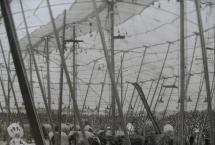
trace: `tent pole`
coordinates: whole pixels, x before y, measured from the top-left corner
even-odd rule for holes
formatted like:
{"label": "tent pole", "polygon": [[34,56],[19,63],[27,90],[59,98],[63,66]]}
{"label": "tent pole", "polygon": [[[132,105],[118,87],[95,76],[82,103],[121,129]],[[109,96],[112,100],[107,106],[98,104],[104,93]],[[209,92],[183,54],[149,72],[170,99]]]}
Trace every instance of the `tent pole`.
{"label": "tent pole", "polygon": [[[77,58],[76,53],[77,55],[76,45],[76,41],[75,43],[76,37],[76,28],[75,23],[72,28],[73,30],[73,41],[74,39],[73,46],[73,51],[72,49],[73,57],[73,78],[72,76],[73,82],[73,87],[74,89],[72,93],[71,91],[71,95],[73,95],[77,103],[77,63],[76,65],[77,61]],[[76,130],[76,123],[77,125],[76,120],[76,115],[74,112],[73,114],[74,130]],[[73,110],[75,110],[74,105],[73,106]],[[75,140],[75,145],[76,145],[76,138]]]}
{"label": "tent pole", "polygon": [[19,84],[22,95],[25,105],[26,111],[30,124],[35,141],[36,144],[39,145],[45,145],[43,132],[42,131],[38,116],[36,112],[36,109],[33,103],[33,96],[31,90],[29,86],[30,86],[25,69],[23,60],[21,54],[20,46],[19,45],[14,23],[11,13],[10,4],[9,6],[9,1],[5,0],[1,0],[0,2],[2,14],[4,17],[5,26],[11,50],[12,55],[14,62],[15,67],[19,82]]}
{"label": "tent pole", "polygon": [[94,72],[95,67],[96,63],[96,61],[94,61],[93,67],[90,77],[89,82],[87,86],[86,95],[85,93],[84,101],[82,107],[82,114],[83,112],[85,107],[88,94],[91,83]]}
{"label": "tent pole", "polygon": [[[62,63],[66,77],[68,85],[70,92],[74,92],[74,88],[72,86],[71,80],[69,74],[68,68],[65,60],[64,57],[63,50],[62,52],[60,41],[57,30],[56,26],[52,12],[49,0],[45,0],[47,1],[47,4],[51,21],[53,27],[55,38],[57,43],[57,47],[60,53],[60,55]],[[76,99],[73,95],[71,95],[72,97],[74,109],[76,115],[81,129],[81,131],[83,135],[85,145],[89,145],[89,143],[86,137],[85,131],[84,130],[84,126],[82,122]]]}
{"label": "tent pole", "polygon": [[[214,79],[215,77],[215,24],[214,26]],[[214,113],[215,111],[215,94],[214,96],[215,88],[215,84],[214,82],[213,93],[212,91],[212,96],[214,100]]]}
{"label": "tent pole", "polygon": [[[60,78],[59,89],[60,87],[59,94],[59,99],[58,104],[59,102],[58,109],[58,124],[59,128],[58,141],[58,142],[56,143],[61,144],[61,135],[62,125],[61,127],[62,119],[62,111],[63,95],[63,86],[64,82],[63,84],[64,79],[63,75],[64,71],[63,73],[63,66],[61,62],[60,69]],[[64,54],[65,46],[65,31],[66,27],[65,29],[66,25],[66,10],[64,10],[63,26],[62,39],[62,48],[64,50],[62,50]]]}
{"label": "tent pole", "polygon": [[[10,91],[11,93],[10,89],[9,76],[8,77],[7,86],[8,84],[7,92],[8,90],[7,96],[7,100],[8,102],[7,103],[10,110]],[[8,57],[8,61],[7,63],[5,59],[6,65],[8,63],[7,67],[8,66],[6,69],[9,71],[10,71],[10,52],[9,50]],[[7,114],[8,120],[9,125],[11,121],[11,113],[9,110],[9,113]]]}
{"label": "tent pole", "polygon": [[[111,51],[110,49],[111,53],[111,61],[110,61],[112,66],[112,70],[113,72],[114,78],[113,78],[115,82],[115,62],[114,49],[115,51],[114,44],[114,31],[115,17],[115,13],[114,6],[115,0],[111,0],[109,4],[108,2],[110,9],[109,13],[110,17],[110,43]],[[114,88],[113,89],[113,84],[111,84],[111,97],[112,95],[111,100],[112,104],[111,106],[112,110],[111,108],[112,114],[112,134],[115,135],[116,126],[115,122],[116,124],[116,104]]]}
{"label": "tent pole", "polygon": [[99,117],[101,103],[101,99],[103,94],[105,83],[106,81],[107,71],[106,69],[104,79],[102,83],[101,91],[99,99],[98,108],[97,107],[98,111],[97,109],[97,114]]}
{"label": "tent pole", "polygon": [[180,3],[180,126],[181,124],[180,129],[180,145],[184,145],[185,144],[184,127],[184,110],[185,94],[185,55],[184,36],[185,31],[184,26],[184,0],[181,0]]}
{"label": "tent pole", "polygon": [[[0,40],[0,45],[2,53],[3,58],[7,72],[8,77],[8,81],[10,85],[10,87],[12,91],[14,99],[15,105],[17,109],[17,111],[22,128],[23,127],[23,123],[21,115],[18,104],[16,94],[14,89],[13,84],[11,77],[10,70],[9,72],[8,66],[6,62],[6,58],[5,55],[1,41]],[[9,98],[9,95],[8,96]]]}
{"label": "tent pole", "polygon": [[97,8],[96,1],[94,0],[92,0],[93,8],[95,9],[96,13],[95,12],[96,16],[97,26],[99,30],[99,33],[100,35],[103,48],[106,61],[109,74],[111,82],[112,83],[115,94],[115,97],[118,108],[119,116],[121,121],[123,132],[124,130],[126,141],[126,145],[131,145],[130,139],[126,128],[126,121],[123,115],[123,113],[120,101],[119,96],[117,89],[117,85],[116,84],[114,75],[112,67],[108,53],[107,45],[106,44],[104,34],[102,27],[101,21],[99,17],[98,9]]}
{"label": "tent pole", "polygon": [[123,66],[123,62],[125,53],[124,52],[122,57],[121,55],[121,67],[120,65],[121,69],[120,67],[121,72],[120,70],[121,74],[120,72],[121,80],[121,105],[122,107],[123,99],[123,70],[122,72]]}
{"label": "tent pole", "polygon": [[50,112],[51,110],[51,102],[52,104],[51,100],[52,102],[51,98],[51,94],[50,81],[50,62],[49,47],[49,39],[50,39],[47,35],[46,39],[45,43],[46,41],[46,47],[45,45],[46,49],[46,53],[47,57],[46,58],[46,62],[47,76],[47,93],[48,105]]}
{"label": "tent pole", "polygon": [[214,136],[214,126],[213,115],[211,103],[211,93],[209,79],[208,69],[207,54],[205,44],[204,34],[202,21],[201,14],[200,6],[200,2],[199,0],[195,0],[196,11],[198,23],[198,25],[200,37],[201,46],[202,50],[202,54],[204,70],[205,81],[206,87],[208,108],[209,119],[210,121],[209,120],[210,128],[210,141],[211,145],[215,145]]}
{"label": "tent pole", "polygon": [[34,64],[37,77],[39,83],[40,89],[43,99],[44,104],[47,112],[49,121],[53,132],[55,135],[55,132],[53,122],[51,115],[51,113],[47,103],[47,99],[44,88],[42,83],[42,79],[41,79],[37,63],[33,50],[32,42],[31,41],[30,34],[28,30],[28,27],[25,15],[24,10],[22,3],[22,1],[21,0],[19,1],[20,3],[22,14],[23,19],[24,23],[27,36],[29,45],[29,47],[27,47],[29,53],[31,53],[32,59]]}

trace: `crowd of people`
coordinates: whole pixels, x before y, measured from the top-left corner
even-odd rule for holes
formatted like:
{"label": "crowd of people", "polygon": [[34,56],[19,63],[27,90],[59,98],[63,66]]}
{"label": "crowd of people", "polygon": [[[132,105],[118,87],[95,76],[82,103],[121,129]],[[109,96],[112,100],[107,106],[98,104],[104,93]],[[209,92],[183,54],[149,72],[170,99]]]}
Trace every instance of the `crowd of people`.
{"label": "crowd of people", "polygon": [[[127,130],[129,134],[130,140],[132,145],[176,145],[180,142],[179,138],[180,132],[178,132],[180,125],[179,114],[174,114],[161,119],[156,119],[156,123],[157,122],[161,131],[161,133],[156,132],[153,125],[151,121],[150,121],[145,118],[141,119],[137,117],[132,120],[129,120],[130,123],[127,124]],[[87,140],[90,145],[124,145],[127,141],[123,131],[119,122],[114,125],[115,131],[112,129],[113,125],[109,124],[104,124],[100,125],[93,124],[94,121],[90,120],[85,122],[84,130]],[[185,139],[186,145],[210,145],[209,136],[209,126],[208,120],[205,112],[190,112],[185,114]],[[73,145],[75,144],[80,145],[85,144],[83,133],[78,125],[74,126],[73,124],[66,123],[61,125],[61,132],[60,134],[59,126],[55,125],[55,131],[53,132],[49,124],[43,124],[42,127],[44,134],[45,138],[49,145]],[[25,135],[26,142],[22,139],[25,132],[19,124],[13,123],[6,129],[11,138],[10,145],[26,145],[33,141],[27,140]],[[61,136],[61,140],[59,142],[59,135]],[[21,134],[18,132],[22,132]]]}

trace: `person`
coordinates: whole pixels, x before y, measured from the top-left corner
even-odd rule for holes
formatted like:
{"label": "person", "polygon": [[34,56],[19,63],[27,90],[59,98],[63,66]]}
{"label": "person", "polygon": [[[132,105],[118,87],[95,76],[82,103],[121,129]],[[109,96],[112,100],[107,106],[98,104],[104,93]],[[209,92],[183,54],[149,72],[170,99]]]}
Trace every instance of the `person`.
{"label": "person", "polygon": [[86,131],[93,132],[93,128],[90,126],[88,122],[86,122],[85,125],[84,130]]}
{"label": "person", "polygon": [[9,144],[12,145],[28,145],[23,139],[22,140],[18,134],[16,134],[14,138],[11,139]]}
{"label": "person", "polygon": [[157,139],[157,143],[158,141],[160,145],[161,144],[164,145],[162,144],[173,145],[174,143],[174,129],[172,125],[168,124],[164,125],[163,129],[163,133],[160,137],[160,139]]}
{"label": "person", "polygon": [[28,145],[22,138],[24,134],[23,128],[17,123],[12,123],[7,129],[9,135],[12,139],[10,140],[9,145]]}
{"label": "person", "polygon": [[[59,130],[58,126],[55,126],[55,133],[57,138],[54,137],[54,133],[52,132],[53,131],[49,132],[49,139],[50,145],[56,145],[57,144],[56,141],[58,138],[59,134]],[[69,139],[66,133],[65,132],[61,132],[61,140],[60,145],[69,145]]]}

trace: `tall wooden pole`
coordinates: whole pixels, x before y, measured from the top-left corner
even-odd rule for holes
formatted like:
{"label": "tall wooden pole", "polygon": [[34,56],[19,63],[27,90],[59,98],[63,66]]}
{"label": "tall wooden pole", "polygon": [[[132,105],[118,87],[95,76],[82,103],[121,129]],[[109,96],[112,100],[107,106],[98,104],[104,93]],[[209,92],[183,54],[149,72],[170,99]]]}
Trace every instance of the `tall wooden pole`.
{"label": "tall wooden pole", "polygon": [[[12,80],[11,76],[10,71],[8,68],[8,65],[7,64],[5,55],[1,41],[0,40],[0,45],[3,58],[5,65],[5,67],[7,71],[8,79],[9,84],[10,82],[10,87],[12,91],[13,96],[15,104],[19,118],[20,122],[23,128],[23,123],[22,118],[20,113],[20,109],[19,108],[17,99],[16,94],[14,89]],[[9,103],[8,104],[10,107]],[[9,95],[8,96],[9,98]]]}
{"label": "tall wooden pole", "polygon": [[29,86],[30,86],[27,76],[26,71],[23,60],[21,56],[21,52],[18,39],[17,36],[13,19],[11,14],[12,14],[10,7],[9,1],[5,0],[1,0],[0,3],[2,15],[4,15],[4,21],[9,43],[12,56],[18,79],[20,88],[24,102],[26,110],[26,111],[30,124],[34,138],[37,145],[45,145],[44,137],[37,113],[36,112],[35,106],[34,106],[32,98],[33,98],[31,90]]}
{"label": "tall wooden pole", "polygon": [[[59,86],[60,84],[59,89],[60,87],[59,94],[58,109],[58,121],[59,131],[57,143],[60,145],[61,143],[61,132],[62,126],[61,128],[62,118],[62,111],[63,95],[63,79],[64,81],[63,75],[64,71],[63,73],[63,66],[61,62],[60,69],[60,81]],[[66,21],[66,10],[64,10],[63,26],[62,39],[62,46],[63,52],[64,54],[65,46],[65,37]]]}
{"label": "tall wooden pole", "polygon": [[87,86],[86,95],[85,93],[84,101],[82,107],[82,114],[83,112],[85,107],[88,94],[91,83],[94,71],[96,63],[96,61],[94,61],[93,67],[90,77],[89,82]]}
{"label": "tall wooden pole", "polygon": [[121,78],[121,106],[123,103],[123,70],[122,72],[123,66],[123,64],[124,52],[122,57],[121,55],[121,66],[120,71],[121,69],[120,73],[121,72],[120,74]]}
{"label": "tall wooden pole", "polygon": [[[24,23],[27,36],[29,45],[29,47],[27,47],[29,53],[31,53],[32,58],[35,68],[36,73],[40,88],[43,100],[48,116],[49,122],[51,126],[52,130],[54,133],[55,135],[55,132],[53,122],[51,115],[50,108],[48,106],[47,99],[44,87],[43,88],[42,80],[40,76],[40,75],[37,63],[34,53],[32,44],[30,34],[28,30],[27,20],[26,19],[24,11],[23,5],[21,0],[19,0],[21,8],[22,14],[23,19]],[[32,99],[34,100],[33,97]]]}
{"label": "tall wooden pole", "polygon": [[185,144],[184,127],[184,109],[185,93],[185,50],[184,35],[185,31],[184,26],[184,8],[184,0],[181,0],[180,3],[180,145],[184,145]]}
{"label": "tall wooden pole", "polygon": [[204,72],[206,88],[207,97],[208,109],[209,118],[210,130],[210,141],[211,145],[215,145],[214,134],[214,120],[211,103],[211,95],[210,86],[208,70],[207,53],[205,45],[204,33],[202,19],[201,15],[200,2],[199,0],[195,0],[196,11],[197,15],[198,25],[200,37],[201,46],[202,50],[202,56],[203,60]]}
{"label": "tall wooden pole", "polygon": [[[111,61],[112,69],[114,76],[114,78],[113,78],[115,81],[115,62],[114,49],[115,51],[114,44],[114,27],[115,19],[114,15],[115,17],[114,4],[115,0],[111,0],[109,5],[110,7],[110,12],[109,10],[110,14],[110,41],[111,45],[110,43],[111,49]],[[115,135],[116,126],[115,122],[116,124],[116,109],[115,94],[113,86],[113,84],[110,86],[112,86],[111,88],[111,92],[112,100],[111,98],[112,104],[111,106],[112,110],[112,120],[113,118],[112,127],[112,134]]]}
{"label": "tall wooden pole", "polygon": [[[73,51],[72,49],[73,57],[73,78],[72,76],[73,80],[73,86],[74,90],[73,90],[72,94],[77,102],[77,64],[76,51],[77,53],[76,46],[76,41],[75,43],[76,37],[76,27],[74,23],[73,28],[73,41],[74,39],[73,46]],[[77,125],[76,120],[76,114],[74,113],[73,115],[74,119],[73,117],[74,124],[74,128],[76,131],[76,123]],[[75,110],[74,105],[73,103],[73,110]]]}
{"label": "tall wooden pole", "polygon": [[[8,74],[8,80],[7,85],[8,83],[8,87],[7,92],[8,90],[7,99],[7,104],[9,108],[10,111],[10,86],[11,88],[9,78],[10,77]],[[6,70],[7,69],[10,73],[10,52],[9,50],[8,57],[8,62],[6,62],[7,66]],[[8,123],[9,124],[10,124],[11,118],[11,112],[9,111],[7,115],[8,121],[7,119]]]}
{"label": "tall wooden pole", "polygon": [[[214,79],[215,77],[215,24],[214,26]],[[215,90],[215,84],[214,82],[213,94],[212,98],[214,99],[214,113],[215,111],[215,94],[214,96],[215,92],[214,94]]]}
{"label": "tall wooden pole", "polygon": [[104,79],[102,83],[101,91],[98,104],[98,107],[97,110],[98,108],[97,112],[98,117],[100,112],[101,101],[103,94],[105,83],[106,81],[107,71],[106,69]]}
{"label": "tall wooden pole", "polygon": [[[66,62],[64,58],[64,56],[63,52],[61,48],[62,47],[60,43],[59,35],[58,34],[56,25],[54,19],[52,11],[49,0],[46,0],[49,12],[49,14],[50,16],[53,29],[55,38],[56,40],[58,51],[59,49],[61,59],[65,74],[67,81],[67,82],[70,92],[73,92],[74,91],[74,87],[73,89],[72,85],[68,69]],[[85,131],[84,130],[84,126],[82,122],[80,114],[77,103],[76,98],[72,95],[71,95],[72,97],[74,109],[74,111],[77,117],[77,119],[79,123],[81,130],[81,131],[83,135],[85,145],[89,145],[89,143],[86,137]]]}
{"label": "tall wooden pole", "polygon": [[50,80],[50,63],[49,59],[50,61],[49,48],[49,36],[47,36],[45,41],[46,43],[46,56],[47,54],[46,61],[47,75],[47,93],[48,105],[50,112],[51,110],[51,95]]}
{"label": "tall wooden pole", "polygon": [[111,82],[112,83],[115,94],[115,97],[118,109],[120,119],[122,127],[123,130],[125,134],[126,144],[127,145],[131,145],[130,139],[126,128],[126,121],[123,115],[123,113],[120,101],[119,96],[117,89],[117,86],[115,81],[115,77],[112,68],[113,70],[108,53],[108,51],[103,30],[102,27],[101,21],[99,16],[98,9],[96,3],[96,1],[94,0],[92,0],[93,7],[96,12],[95,14],[97,25],[99,32],[103,48],[105,56],[106,61],[109,74]]}

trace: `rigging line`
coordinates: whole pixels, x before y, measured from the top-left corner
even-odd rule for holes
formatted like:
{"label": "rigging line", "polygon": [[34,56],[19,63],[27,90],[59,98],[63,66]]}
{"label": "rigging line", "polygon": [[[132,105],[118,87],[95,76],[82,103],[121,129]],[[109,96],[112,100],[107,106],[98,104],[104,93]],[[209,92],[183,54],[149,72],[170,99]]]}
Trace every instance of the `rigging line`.
{"label": "rigging line", "polygon": [[86,103],[87,97],[89,90],[92,79],[95,67],[96,63],[96,60],[93,65],[93,67],[90,77],[89,82],[87,87],[86,94],[84,100],[82,110],[82,114],[84,110],[84,108]]}
{"label": "rigging line", "polygon": [[[92,87],[91,85],[90,88],[98,97],[99,95],[95,89],[93,88]],[[101,98],[105,103],[108,103],[105,99]],[[79,80],[83,82],[86,82],[82,80],[83,79],[77,78]]]}
{"label": "rigging line", "polygon": [[[154,7],[153,5],[149,4],[147,5],[135,2],[127,2],[123,1],[120,3],[126,3],[139,5],[144,6],[155,9],[160,11],[165,12],[169,14],[171,14],[179,17],[177,18],[181,17],[176,13],[172,12],[165,9]],[[191,23],[196,25],[198,24],[194,22],[187,18],[184,19]],[[188,13],[185,14],[188,14],[194,12],[194,10]]]}
{"label": "rigging line", "polygon": [[197,34],[196,36],[194,44],[194,47],[192,55],[191,62],[188,74],[187,79],[185,86],[185,96],[187,100],[187,93],[190,81],[192,68],[194,60],[195,53],[197,44],[198,36]]}
{"label": "rigging line", "polygon": [[[171,88],[171,91],[168,99],[167,104],[163,113],[162,119],[163,118],[164,119],[169,105],[173,92],[173,89],[175,88]],[[173,85],[175,85],[177,81],[177,77],[175,77],[175,81],[174,79]]]}
{"label": "rigging line", "polygon": [[155,89],[153,94],[152,99],[149,106],[150,106],[150,109],[152,107],[152,103],[153,103],[156,92],[160,81],[161,77],[163,73],[163,72],[166,62],[170,48],[170,47],[172,43],[169,42],[165,57],[163,62],[161,70],[159,76],[158,81],[157,81]]}
{"label": "rigging line", "polygon": [[[148,45],[147,46],[149,48],[153,48],[157,46],[165,45],[169,43],[168,41],[163,41],[165,42],[156,43]],[[141,46],[140,46],[128,49],[130,50],[143,49],[141,48],[146,47],[143,45]],[[187,39],[191,37],[195,36],[195,33],[187,35],[183,38],[186,39]],[[215,27],[213,26],[211,27],[206,28],[208,29],[204,29],[204,32],[207,32],[213,29]],[[180,37],[179,39],[176,39],[170,42],[174,43],[179,42],[180,41]],[[93,63],[93,61],[96,61],[94,60],[87,63],[82,65],[83,66],[88,65],[92,63]],[[104,56],[97,58],[96,60],[100,60],[104,58]],[[122,53],[120,52],[115,52],[115,55],[119,53]]]}
{"label": "rigging line", "polygon": [[[135,36],[137,36],[145,34],[152,32],[154,32],[154,31],[159,29],[165,26],[173,23],[179,19],[181,17],[176,17],[173,19],[171,19],[171,21],[164,23],[161,24],[151,29],[147,30],[143,32],[136,33]],[[128,38],[133,37],[133,35],[127,35]],[[196,24],[194,23],[194,25],[198,25]]]}
{"label": "rigging line", "polygon": [[[37,7],[37,8],[38,9],[34,8],[31,9],[31,8],[24,10],[25,13],[28,12],[34,11],[33,14],[34,12],[35,14],[35,9],[37,11],[37,10],[41,9],[46,8],[48,7],[46,6],[39,6],[41,7]],[[65,5],[74,4],[72,3],[60,3],[58,4],[51,4],[51,7],[55,7]],[[20,11],[16,11],[12,12],[12,15],[16,15],[22,13],[21,9]]]}

